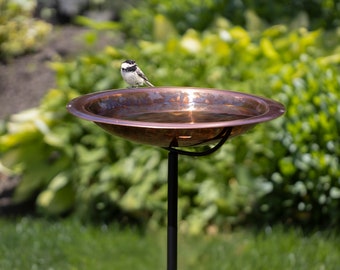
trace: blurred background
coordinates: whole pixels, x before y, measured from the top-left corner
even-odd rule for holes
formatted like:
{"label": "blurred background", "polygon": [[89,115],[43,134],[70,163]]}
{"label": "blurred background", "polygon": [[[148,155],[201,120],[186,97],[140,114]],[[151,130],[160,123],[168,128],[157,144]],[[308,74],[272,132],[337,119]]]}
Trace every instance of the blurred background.
{"label": "blurred background", "polygon": [[[158,86],[193,86],[233,90],[272,98],[284,104],[287,110],[284,116],[272,122],[259,125],[249,133],[233,139],[214,155],[202,158],[181,157],[179,168],[179,206],[180,232],[186,235],[224,235],[240,229],[248,237],[249,228],[267,232],[278,226],[304,232],[333,232],[339,230],[340,220],[340,102],[340,3],[336,0],[286,0],[282,1],[244,0],[173,0],[169,1],[47,0],[0,0],[0,215],[4,228],[17,224],[33,228],[51,220],[67,223],[64,228],[72,227],[67,220],[77,220],[82,224],[91,224],[102,228],[114,224],[146,230],[162,231],[166,223],[167,185],[167,154],[164,150],[132,143],[105,133],[93,124],[75,118],[67,113],[65,106],[73,97],[92,92],[126,87],[120,76],[120,63],[126,59],[135,59],[152,83]],[[278,267],[300,269],[298,265],[304,260],[312,262],[308,269],[337,269],[323,256],[317,262],[305,256],[302,261],[296,258],[288,260],[289,265],[277,260]],[[330,247],[334,258],[340,254],[339,248]],[[292,241],[298,241],[300,234],[293,234]],[[183,265],[195,267],[184,259]],[[8,258],[13,254],[4,247]],[[208,260],[217,261],[212,253]],[[222,269],[222,264],[210,269]],[[234,269],[248,269],[244,265]],[[163,268],[150,266],[149,270]],[[266,269],[260,262],[259,269]]]}

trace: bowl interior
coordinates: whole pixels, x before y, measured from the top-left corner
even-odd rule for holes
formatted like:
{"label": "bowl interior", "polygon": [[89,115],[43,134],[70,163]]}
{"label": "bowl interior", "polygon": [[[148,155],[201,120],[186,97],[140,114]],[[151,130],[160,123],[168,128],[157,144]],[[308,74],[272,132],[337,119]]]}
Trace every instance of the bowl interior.
{"label": "bowl interior", "polygon": [[94,93],[78,97],[70,102],[67,107],[70,112],[76,116],[94,122],[112,134],[141,143],[167,147],[175,141],[178,146],[188,146],[206,144],[220,140],[222,130],[227,127],[232,127],[231,137],[242,134],[258,123],[268,121],[285,113],[283,105],[272,100],[252,95],[232,91],[201,88],[175,87],[161,87],[159,88],[141,88],[114,90]]}
{"label": "bowl interior", "polygon": [[205,89],[190,89],[164,88],[160,89],[150,88],[119,90],[97,93],[86,96],[81,102],[81,109],[83,116],[89,120],[131,126],[156,127],[183,128],[188,127],[192,128],[195,126],[198,128],[216,126],[229,126],[232,124],[241,124],[251,120],[260,121],[259,117],[267,117],[270,111],[270,107],[267,100],[257,97],[230,91]]}

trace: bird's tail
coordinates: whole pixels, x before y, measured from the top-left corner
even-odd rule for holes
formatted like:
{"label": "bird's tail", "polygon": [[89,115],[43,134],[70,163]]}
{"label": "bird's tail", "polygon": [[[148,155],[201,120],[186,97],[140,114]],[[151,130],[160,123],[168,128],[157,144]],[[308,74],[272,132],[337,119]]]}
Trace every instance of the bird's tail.
{"label": "bird's tail", "polygon": [[145,83],[150,87],[154,87],[154,86],[150,81],[146,80],[145,79]]}

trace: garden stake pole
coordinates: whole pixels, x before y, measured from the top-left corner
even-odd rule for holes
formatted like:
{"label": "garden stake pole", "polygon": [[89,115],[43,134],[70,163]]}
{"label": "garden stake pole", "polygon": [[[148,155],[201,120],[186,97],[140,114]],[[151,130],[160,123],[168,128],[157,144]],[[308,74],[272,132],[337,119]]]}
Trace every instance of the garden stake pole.
{"label": "garden stake pole", "polygon": [[178,153],[169,150],[168,157],[168,217],[167,240],[167,270],[177,270],[177,234],[178,228],[177,229],[178,220],[177,222],[178,216]]}
{"label": "garden stake pole", "polygon": [[[213,147],[201,152],[192,152],[181,150],[171,147],[163,148],[169,151],[168,154],[168,214],[167,237],[167,270],[177,270],[177,261],[178,219],[178,155],[197,156],[203,156],[211,154],[215,152],[226,142],[230,135],[232,131],[232,127],[227,127],[222,130],[218,137],[222,136],[221,140]],[[176,141],[173,142],[176,144]]]}

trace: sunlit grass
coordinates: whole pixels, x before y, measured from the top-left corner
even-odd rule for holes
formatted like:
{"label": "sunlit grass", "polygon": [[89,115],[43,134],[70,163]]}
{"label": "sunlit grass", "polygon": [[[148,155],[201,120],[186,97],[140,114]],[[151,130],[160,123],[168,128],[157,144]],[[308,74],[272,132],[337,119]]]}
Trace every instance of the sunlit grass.
{"label": "sunlit grass", "polygon": [[[85,226],[74,220],[67,220],[55,222],[49,222],[45,220],[34,220],[25,218],[17,221],[0,220],[0,269],[108,269],[158,270],[166,268],[166,235],[164,230],[141,232],[131,229],[120,229],[116,226]],[[333,269],[338,269],[340,252],[339,236],[334,233],[321,232],[305,235],[297,230],[285,230],[281,227],[276,227],[270,230],[255,233],[254,231],[242,229],[240,231],[212,236],[203,235],[194,237],[180,234],[179,239],[179,269],[213,270],[234,269],[306,269],[310,270]]]}

